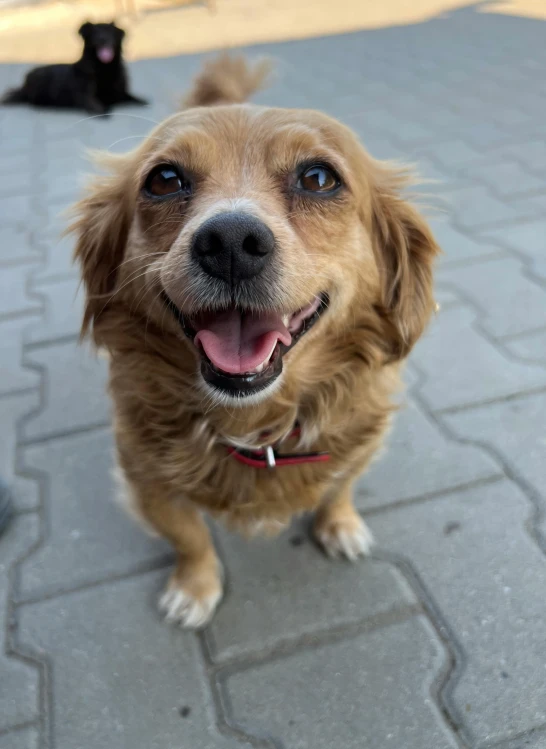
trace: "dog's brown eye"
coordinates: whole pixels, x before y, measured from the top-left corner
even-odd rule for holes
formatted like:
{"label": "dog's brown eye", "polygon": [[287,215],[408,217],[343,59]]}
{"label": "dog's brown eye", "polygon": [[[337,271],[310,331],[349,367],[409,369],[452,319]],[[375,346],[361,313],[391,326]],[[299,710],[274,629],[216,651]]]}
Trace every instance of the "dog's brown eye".
{"label": "dog's brown eye", "polygon": [[301,175],[297,184],[297,187],[308,192],[321,193],[326,193],[331,192],[337,188],[340,184],[339,180],[333,171],[326,167],[321,165],[315,165],[306,169]]}
{"label": "dog's brown eye", "polygon": [[178,172],[174,167],[166,165],[158,167],[152,171],[146,181],[145,188],[148,193],[155,197],[163,197],[180,193],[190,194],[190,185]]}

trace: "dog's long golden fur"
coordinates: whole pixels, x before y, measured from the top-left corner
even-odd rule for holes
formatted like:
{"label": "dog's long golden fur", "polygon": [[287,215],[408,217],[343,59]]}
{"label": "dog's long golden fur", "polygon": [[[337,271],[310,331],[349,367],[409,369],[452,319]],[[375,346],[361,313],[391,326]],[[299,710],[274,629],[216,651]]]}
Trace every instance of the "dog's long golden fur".
{"label": "dog's long golden fur", "polygon": [[[315,533],[328,552],[352,557],[366,551],[369,537],[351,502],[351,485],[381,446],[393,407],[391,397],[398,387],[401,363],[421,334],[433,310],[432,265],[438,248],[425,221],[401,194],[408,181],[407,173],[371,159],[348,128],[317,112],[252,107],[238,103],[260,84],[266,68],[250,69],[241,61],[231,63],[207,67],[186,100],[192,108],[167,119],[134,153],[108,158],[109,174],[96,180],[76,209],[77,253],[87,294],[83,330],[110,353],[110,380],[118,454],[131,504],[150,525],[174,544],[180,560],[161,603],[170,617],[198,627],[209,619],[221,595],[221,579],[215,554],[199,512],[202,508],[245,532],[277,530],[297,512],[317,510]],[[286,357],[280,386],[259,402],[236,407],[201,389],[198,353],[159,296],[165,288],[183,311],[192,314],[199,302],[187,275],[189,244],[193,234],[207,216],[236,206],[255,213],[274,231],[279,255],[277,303],[284,311],[296,309],[327,288],[331,307]],[[289,433],[297,420],[301,425],[300,446],[330,452],[331,461],[266,471],[243,466],[227,454],[226,442],[256,445],[266,430],[271,444]],[[285,184],[299,162],[319,158],[331,162],[343,176],[344,188],[339,197],[321,202],[292,195]],[[143,180],[156,163],[180,163],[197,178],[194,195],[186,202],[150,204],[141,195]],[[282,446],[294,451],[293,441]]]}

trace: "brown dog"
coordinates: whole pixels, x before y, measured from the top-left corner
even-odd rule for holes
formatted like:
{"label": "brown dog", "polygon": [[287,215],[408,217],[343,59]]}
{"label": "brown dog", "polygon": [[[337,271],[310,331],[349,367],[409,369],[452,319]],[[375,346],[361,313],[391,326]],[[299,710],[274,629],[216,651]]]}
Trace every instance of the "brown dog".
{"label": "brown dog", "polygon": [[193,107],[166,120],[132,154],[104,157],[109,174],[96,180],[76,209],[77,256],[88,296],[82,330],[110,352],[110,387],[114,402],[118,457],[132,510],[175,546],[179,560],[160,603],[169,618],[193,627],[208,623],[222,595],[222,574],[202,513],[203,509],[246,533],[278,531],[296,513],[315,510],[314,534],[327,553],[353,559],[368,551],[372,538],[352,504],[351,485],[380,448],[393,408],[390,397],[398,389],[400,364],[421,334],[433,309],[432,266],[438,248],[425,221],[401,196],[407,174],[370,158],[349,129],[319,112],[236,105],[261,82],[262,73],[225,59],[208,66],[188,98]]}

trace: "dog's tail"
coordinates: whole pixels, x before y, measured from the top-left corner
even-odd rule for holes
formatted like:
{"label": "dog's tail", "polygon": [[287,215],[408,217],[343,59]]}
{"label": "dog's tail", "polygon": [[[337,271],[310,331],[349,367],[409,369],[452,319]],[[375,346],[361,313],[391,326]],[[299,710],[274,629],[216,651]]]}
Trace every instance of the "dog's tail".
{"label": "dog's tail", "polygon": [[242,56],[233,56],[225,54],[207,63],[201,73],[195,78],[192,89],[182,102],[182,108],[186,109],[192,107],[243,103],[253,94],[265,86],[272,69],[272,65],[270,61],[263,59],[252,65]]}
{"label": "dog's tail", "polygon": [[28,102],[27,94],[24,88],[14,88],[7,91],[1,98],[0,103],[5,104],[11,104],[24,103]]}

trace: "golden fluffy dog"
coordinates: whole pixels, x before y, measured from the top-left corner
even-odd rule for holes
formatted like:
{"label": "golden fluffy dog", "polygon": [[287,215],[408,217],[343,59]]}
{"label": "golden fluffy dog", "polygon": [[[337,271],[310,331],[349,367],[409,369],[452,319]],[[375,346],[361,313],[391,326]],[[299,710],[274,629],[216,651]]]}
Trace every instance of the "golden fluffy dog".
{"label": "golden fluffy dog", "polygon": [[315,510],[314,535],[328,554],[353,559],[369,550],[371,536],[352,504],[351,486],[381,446],[393,407],[391,397],[398,388],[400,367],[433,312],[432,267],[438,248],[425,221],[401,194],[407,174],[370,157],[350,130],[328,116],[312,111],[267,108],[241,103],[262,81],[265,71],[228,58],[210,64],[196,81],[185,110],[164,121],[132,154],[103,157],[107,175],[96,179],[76,209],[77,255],[87,295],[83,330],[110,353],[110,379],[118,457],[125,493],[134,512],[175,547],[178,562],[159,604],[169,618],[191,628],[208,623],[222,595],[222,572],[203,517],[203,510],[246,533],[279,531],[298,513]]}

